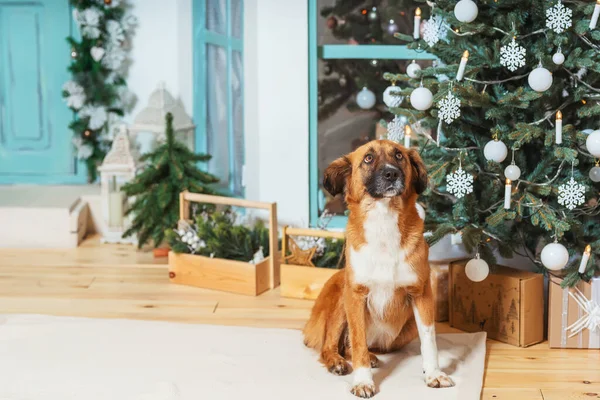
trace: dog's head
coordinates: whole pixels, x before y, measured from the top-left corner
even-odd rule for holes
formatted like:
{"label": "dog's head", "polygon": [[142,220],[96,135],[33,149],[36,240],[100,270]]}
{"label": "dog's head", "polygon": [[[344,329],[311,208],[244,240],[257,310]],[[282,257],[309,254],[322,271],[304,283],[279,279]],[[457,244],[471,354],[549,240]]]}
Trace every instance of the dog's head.
{"label": "dog's head", "polygon": [[427,188],[427,175],[425,167],[418,153],[414,150],[406,148],[394,142],[386,140],[374,140],[362,146],[351,153],[332,162],[324,172],[323,187],[333,196],[346,191],[347,196],[358,200],[367,195],[375,199],[399,196],[409,196],[413,194],[420,194]]}

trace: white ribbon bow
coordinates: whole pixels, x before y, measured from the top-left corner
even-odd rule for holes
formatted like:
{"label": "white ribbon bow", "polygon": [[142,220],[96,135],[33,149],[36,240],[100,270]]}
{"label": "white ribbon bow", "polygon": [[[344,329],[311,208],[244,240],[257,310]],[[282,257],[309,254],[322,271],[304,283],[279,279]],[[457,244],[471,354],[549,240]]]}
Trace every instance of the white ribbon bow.
{"label": "white ribbon bow", "polygon": [[573,291],[569,291],[569,294],[579,306],[583,312],[583,315],[566,329],[570,332],[569,338],[573,337],[581,332],[585,329],[589,329],[591,332],[595,332],[596,330],[600,330],[600,305],[592,300],[588,300],[576,286]]}

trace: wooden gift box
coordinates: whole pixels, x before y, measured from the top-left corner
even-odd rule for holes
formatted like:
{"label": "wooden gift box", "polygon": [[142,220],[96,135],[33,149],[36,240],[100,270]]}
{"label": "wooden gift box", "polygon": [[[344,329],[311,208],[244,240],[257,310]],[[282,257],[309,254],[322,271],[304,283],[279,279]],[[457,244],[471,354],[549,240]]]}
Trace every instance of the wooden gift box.
{"label": "wooden gift box", "polygon": [[587,327],[577,333],[566,329],[586,315],[586,313],[573,297],[578,291],[586,300],[590,300],[596,304],[600,304],[600,277],[596,277],[590,282],[580,281],[575,288],[561,288],[562,279],[554,276],[550,276],[549,290],[548,329],[548,342],[550,348],[565,348],[600,349],[600,330],[591,331]]}
{"label": "wooden gift box", "polygon": [[450,285],[449,320],[451,326],[468,332],[486,331],[489,338],[517,346],[526,347],[543,341],[544,335],[544,312],[543,275],[500,266],[496,266],[486,279],[480,282],[474,282],[468,279],[465,273],[466,260],[450,263]]}
{"label": "wooden gift box", "polygon": [[[328,268],[323,268],[290,264],[283,261],[281,265],[281,296],[286,297],[304,299],[316,299],[327,280],[336,273],[340,269]],[[312,229],[305,229],[284,227],[282,235],[282,255],[285,261],[286,253],[289,245],[288,241],[291,236],[305,236],[325,238],[334,238],[340,240],[344,240],[344,233]]]}
{"label": "wooden gift box", "polygon": [[183,192],[180,196],[180,220],[189,221],[189,203],[194,202],[269,210],[269,235],[270,255],[257,265],[246,262],[208,257],[197,255],[169,252],[169,277],[171,282],[179,284],[256,296],[279,285],[280,278],[278,250],[278,237],[276,203],[255,202],[241,199]]}

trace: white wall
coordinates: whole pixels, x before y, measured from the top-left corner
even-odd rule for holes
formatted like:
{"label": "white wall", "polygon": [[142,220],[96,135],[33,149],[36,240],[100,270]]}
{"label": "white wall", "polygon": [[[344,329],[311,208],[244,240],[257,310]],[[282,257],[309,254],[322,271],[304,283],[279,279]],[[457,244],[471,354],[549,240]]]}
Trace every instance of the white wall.
{"label": "white wall", "polygon": [[137,105],[126,120],[131,120],[147,103],[150,94],[157,86],[160,81],[164,81],[167,88],[173,96],[181,98],[188,113],[192,114],[192,11],[191,0],[129,0],[132,7],[132,12],[138,19],[139,23],[133,39],[131,55],[132,62],[127,80],[129,89],[137,96]]}
{"label": "white wall", "polygon": [[244,29],[245,107],[246,166],[247,197],[263,201],[278,201],[279,220],[284,224],[307,225],[309,221],[309,159],[308,144],[309,130],[308,107],[308,9],[307,0],[282,1],[278,0],[246,0],[244,4],[245,10]]}
{"label": "white wall", "polygon": [[[283,224],[307,225],[309,220],[308,143],[308,31],[307,0],[282,1],[278,0],[246,0],[244,6],[244,72],[246,167],[246,197],[254,200],[278,202],[279,218]],[[168,90],[176,97],[180,96],[190,116],[193,109],[192,19],[192,0],[131,0],[133,12],[139,19],[131,55],[132,61],[128,81],[129,88],[139,97],[136,107],[129,117],[129,121],[146,103],[159,81],[165,81]]]}

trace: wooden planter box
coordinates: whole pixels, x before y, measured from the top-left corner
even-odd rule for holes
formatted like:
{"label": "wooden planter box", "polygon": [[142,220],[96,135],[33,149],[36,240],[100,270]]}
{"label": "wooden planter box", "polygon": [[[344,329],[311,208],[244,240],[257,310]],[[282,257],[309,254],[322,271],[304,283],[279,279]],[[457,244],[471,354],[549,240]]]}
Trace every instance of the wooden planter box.
{"label": "wooden planter box", "polygon": [[[287,264],[283,261],[281,264],[281,295],[284,297],[315,300],[317,298],[324,285],[330,277],[340,270],[339,269],[304,266],[291,264]],[[288,244],[289,236],[305,236],[329,238],[335,238],[340,240],[344,240],[344,233],[327,231],[312,229],[303,229],[284,227],[282,238],[282,255],[285,260]]]}
{"label": "wooden planter box", "polygon": [[253,202],[247,200],[183,192],[180,196],[180,220],[189,220],[189,202],[195,202],[263,209],[269,210],[270,250],[270,256],[266,257],[264,261],[255,265],[248,262],[206,257],[200,255],[169,253],[169,278],[171,282],[179,284],[255,296],[279,285],[280,277],[278,250],[278,239],[276,203],[269,203]]}

